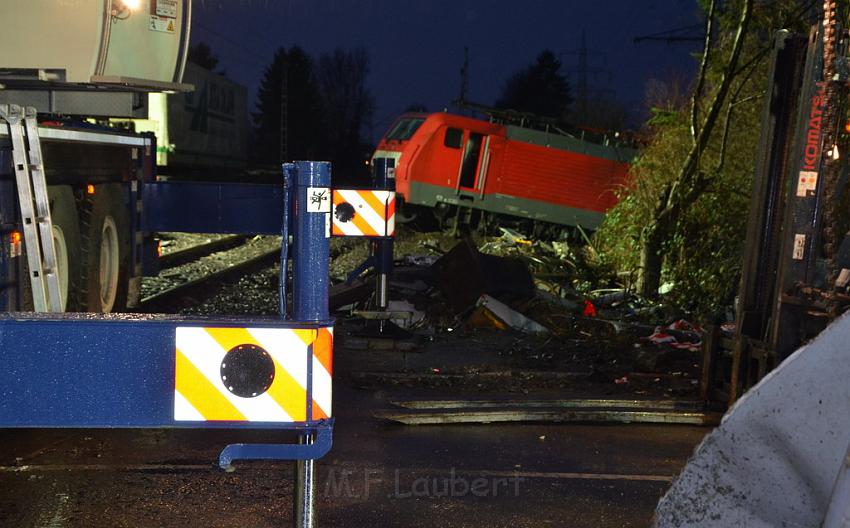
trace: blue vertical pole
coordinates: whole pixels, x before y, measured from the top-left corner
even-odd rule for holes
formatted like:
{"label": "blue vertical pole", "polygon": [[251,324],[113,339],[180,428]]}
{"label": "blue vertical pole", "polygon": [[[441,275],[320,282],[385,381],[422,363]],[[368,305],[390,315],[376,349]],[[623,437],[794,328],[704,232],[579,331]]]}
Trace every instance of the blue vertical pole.
{"label": "blue vertical pole", "polygon": [[[293,282],[292,286],[293,302],[293,318],[297,321],[325,321],[329,319],[328,299],[329,281],[329,235],[331,196],[330,190],[331,176],[331,165],[327,162],[300,161],[295,163],[294,172],[295,179],[293,191]],[[315,496],[316,486],[313,460],[300,460],[296,462],[295,526],[299,528],[313,528],[315,517]],[[313,444],[316,439],[314,433],[304,433],[298,437],[301,444]],[[311,385],[308,380],[308,392]]]}
{"label": "blue vertical pole", "polygon": [[[294,188],[293,228],[293,318],[298,321],[324,321],[329,319],[328,301],[329,279],[329,238],[328,233],[330,200],[331,164],[327,162],[297,161],[295,169],[296,180]],[[319,209],[323,212],[310,212]]]}
{"label": "blue vertical pole", "polygon": [[292,199],[293,187],[296,176],[296,165],[293,163],[286,163],[282,165],[282,172],[284,184],[283,201],[283,215],[281,231],[282,238],[279,280],[279,310],[282,319],[289,319],[287,303],[288,256],[290,228],[292,212]]}
{"label": "blue vertical pole", "polygon": [[[388,285],[389,277],[392,271],[393,261],[394,240],[390,238],[385,239],[377,239],[373,241],[373,252],[375,259],[376,285],[376,304],[378,310],[386,310],[388,305]],[[374,185],[377,190],[384,190],[395,191],[394,160],[390,158],[376,158],[374,168]]]}

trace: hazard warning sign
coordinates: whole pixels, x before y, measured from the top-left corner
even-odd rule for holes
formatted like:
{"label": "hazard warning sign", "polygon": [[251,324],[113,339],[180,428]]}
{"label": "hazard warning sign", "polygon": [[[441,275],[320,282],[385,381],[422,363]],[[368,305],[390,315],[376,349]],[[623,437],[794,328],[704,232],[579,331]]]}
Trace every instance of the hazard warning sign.
{"label": "hazard warning sign", "polygon": [[226,421],[293,422],[328,418],[331,412],[332,370],[332,328],[309,329],[178,327],[176,331],[174,417],[175,421]]}
{"label": "hazard warning sign", "polygon": [[154,31],[169,33],[175,33],[175,23],[173,18],[151,15],[150,17],[149,30]]}
{"label": "hazard warning sign", "polygon": [[394,235],[395,219],[395,192],[383,190],[343,190],[335,189],[333,193],[332,224],[332,236],[390,237]]}

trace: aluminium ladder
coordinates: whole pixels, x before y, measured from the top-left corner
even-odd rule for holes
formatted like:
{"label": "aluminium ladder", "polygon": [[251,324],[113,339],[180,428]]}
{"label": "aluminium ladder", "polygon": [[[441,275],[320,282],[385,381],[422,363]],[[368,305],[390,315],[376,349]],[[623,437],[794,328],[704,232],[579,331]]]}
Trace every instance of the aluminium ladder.
{"label": "aluminium ladder", "polygon": [[25,248],[27,258],[34,310],[38,312],[62,312],[61,297],[48,194],[36,117],[36,110],[31,107],[23,108],[17,105],[5,105],[0,105],[0,121],[7,123],[12,146],[12,157],[15,171],[17,192],[20,206]]}

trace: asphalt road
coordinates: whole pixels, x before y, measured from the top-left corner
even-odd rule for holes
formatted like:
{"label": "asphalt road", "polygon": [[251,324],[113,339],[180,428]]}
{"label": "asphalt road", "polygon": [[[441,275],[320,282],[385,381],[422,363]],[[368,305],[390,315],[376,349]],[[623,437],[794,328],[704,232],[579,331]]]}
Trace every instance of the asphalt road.
{"label": "asphalt road", "polygon": [[[511,424],[428,426],[400,426],[371,418],[371,410],[385,405],[386,394],[338,387],[335,397],[336,426],[334,450],[318,464],[317,507],[320,526],[451,527],[526,527],[536,526],[605,527],[648,526],[655,504],[708,428],[686,426]],[[234,473],[225,474],[212,466],[222,445],[230,441],[282,441],[281,433],[259,432],[161,431],[66,431],[2,430],[0,434],[0,526],[29,527],[168,526],[275,527],[292,525],[293,468],[291,463],[242,463]]]}

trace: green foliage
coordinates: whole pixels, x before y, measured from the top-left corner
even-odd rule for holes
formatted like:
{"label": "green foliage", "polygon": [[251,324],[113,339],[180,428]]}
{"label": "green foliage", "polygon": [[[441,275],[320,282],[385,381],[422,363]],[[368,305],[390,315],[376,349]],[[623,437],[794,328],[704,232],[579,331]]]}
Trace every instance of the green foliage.
{"label": "green foliage", "polygon": [[[665,258],[661,281],[675,284],[667,299],[703,318],[711,318],[731,304],[738,286],[746,224],[750,201],[752,176],[764,102],[761,96],[767,83],[768,53],[776,24],[804,26],[800,18],[805,13],[793,2],[781,0],[770,10],[756,10],[756,23],[750,34],[735,80],[707,148],[701,154],[698,167],[710,184],[688,207],[660,248]],[[639,271],[642,230],[654,220],[660,200],[665,200],[664,190],[675,180],[692,144],[690,129],[690,104],[656,104],[646,125],[650,140],[631,167],[631,184],[620,191],[620,202],[609,213],[595,236],[594,242],[599,254],[597,265],[616,273],[629,285],[633,285]],[[720,15],[717,44],[708,67],[704,91],[699,98],[700,109],[705,107],[716,89],[731,45],[731,9],[727,8]]]}
{"label": "green foliage", "polygon": [[653,137],[633,162],[630,173],[632,184],[619,190],[619,203],[608,214],[594,237],[594,243],[599,253],[599,264],[604,268],[615,270],[623,276],[627,285],[635,284],[640,262],[640,239],[642,230],[652,219],[660,190],[663,185],[674,178],[690,144],[688,133],[688,118],[684,111],[664,111],[662,125],[652,127]]}
{"label": "green foliage", "polygon": [[[739,110],[735,118],[740,127],[730,134],[726,163],[722,169],[714,174],[709,189],[691,204],[671,236],[663,244],[662,251],[666,258],[662,281],[675,284],[669,300],[699,315],[708,317],[720,311],[731,302],[738,284],[741,248],[744,239],[757,135],[760,101],[756,101]],[[659,127],[651,143],[645,148],[632,168],[632,185],[622,190],[619,204],[612,209],[595,235],[595,244],[600,253],[599,263],[605,268],[625,272],[626,284],[634,284],[640,264],[641,230],[652,220],[660,188],[674,177],[690,145],[686,112],[670,115]],[[709,170],[719,162],[720,137],[713,140],[702,161],[703,170]]]}
{"label": "green foliage", "polygon": [[679,116],[679,111],[656,107],[652,107],[650,110],[651,116],[646,124],[650,127],[662,127],[674,125]]}

